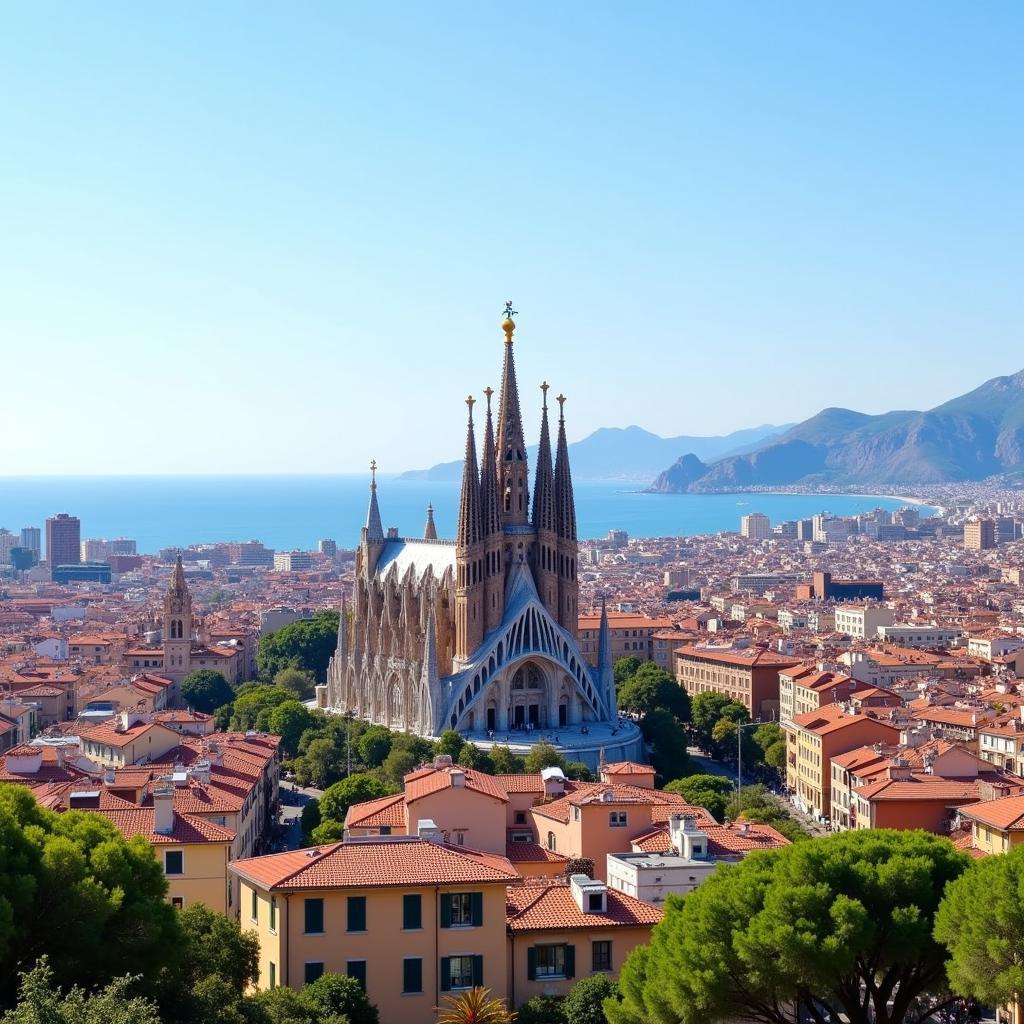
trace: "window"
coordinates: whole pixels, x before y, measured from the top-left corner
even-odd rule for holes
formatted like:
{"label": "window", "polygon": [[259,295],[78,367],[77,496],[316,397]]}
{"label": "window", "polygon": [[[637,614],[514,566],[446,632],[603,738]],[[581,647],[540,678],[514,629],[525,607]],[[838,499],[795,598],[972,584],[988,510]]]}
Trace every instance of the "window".
{"label": "window", "polygon": [[183,897],[172,897],[171,901],[172,907],[179,910],[183,908],[184,904]]}
{"label": "window", "polygon": [[605,898],[603,893],[588,893],[588,911],[600,913],[604,912],[605,906],[604,902]]}
{"label": "window", "polygon": [[381,826],[379,829],[379,834],[382,836],[387,836],[392,834],[392,826]]}
{"label": "window", "polygon": [[556,838],[553,832],[549,831],[547,835],[547,846],[548,850],[552,851],[556,851]]}
{"label": "window", "polygon": [[526,813],[523,811],[516,811],[515,814],[514,823],[518,825],[526,825]]}
{"label": "window", "polygon": [[349,960],[346,964],[346,971],[347,975],[357,980],[364,992],[366,991],[366,960]]}
{"label": "window", "polygon": [[407,957],[403,959],[403,994],[423,993],[422,981],[422,958]]}
{"label": "window", "polygon": [[270,903],[270,908],[269,929],[271,933],[276,933],[277,927],[277,903],[276,896],[271,896]]}
{"label": "window", "polygon": [[613,811],[609,813],[609,827],[627,827],[627,812],[623,811]]}
{"label": "window", "polygon": [[324,902],[322,898],[306,898],[304,902],[304,911],[305,917],[304,928],[305,934],[319,934],[324,932]]}
{"label": "window", "polygon": [[442,991],[468,989],[483,985],[483,957],[478,955],[474,956],[466,955],[462,956],[445,957],[441,959],[441,985]]}
{"label": "window", "polygon": [[268,966],[269,974],[269,988],[274,989],[277,983],[276,974],[276,966],[274,962],[269,962]]}
{"label": "window", "polygon": [[557,945],[542,945],[529,947],[527,951],[528,978],[531,980],[572,978],[575,974],[575,946],[558,943]]}
{"label": "window", "polygon": [[304,983],[308,984],[320,978],[324,973],[324,962],[305,962],[304,967]]}
{"label": "window", "polygon": [[165,851],[165,874],[170,875],[179,875],[183,874],[183,851]]}
{"label": "window", "polygon": [[478,927],[482,925],[482,893],[451,893],[441,895],[441,928],[462,927]]}
{"label": "window", "polygon": [[574,807],[573,812],[574,820],[579,822],[581,814],[579,807]]}
{"label": "window", "polygon": [[251,918],[254,922],[258,922],[258,903],[259,903],[257,891],[254,889],[251,893]]}
{"label": "window", "polygon": [[362,896],[356,897],[351,896],[347,898],[347,931],[352,932],[361,932],[366,931],[366,897]]}
{"label": "window", "polygon": [[605,940],[592,942],[592,972],[611,972],[612,966],[611,941]]}
{"label": "window", "polygon": [[407,894],[403,896],[403,930],[417,930],[422,928],[422,899],[420,894]]}

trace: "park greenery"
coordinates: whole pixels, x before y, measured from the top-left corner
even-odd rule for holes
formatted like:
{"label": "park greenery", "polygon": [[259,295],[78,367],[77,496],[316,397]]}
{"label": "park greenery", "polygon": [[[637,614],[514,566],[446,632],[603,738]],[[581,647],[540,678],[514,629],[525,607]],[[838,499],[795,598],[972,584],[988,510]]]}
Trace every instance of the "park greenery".
{"label": "park greenery", "polygon": [[257,651],[257,669],[260,679],[272,679],[284,669],[295,668],[311,673],[318,683],[325,683],[328,664],[336,648],[340,612],[330,610],[317,611],[310,619],[297,620],[260,638]]}

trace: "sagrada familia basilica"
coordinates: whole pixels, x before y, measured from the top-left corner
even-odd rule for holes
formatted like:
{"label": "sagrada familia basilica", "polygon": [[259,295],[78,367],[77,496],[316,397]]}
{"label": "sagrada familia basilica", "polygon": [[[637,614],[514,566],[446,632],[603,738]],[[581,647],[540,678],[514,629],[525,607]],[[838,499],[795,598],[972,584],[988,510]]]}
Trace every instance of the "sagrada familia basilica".
{"label": "sagrada familia basilica", "polygon": [[[467,398],[468,420],[456,539],[439,540],[429,506],[423,538],[404,538],[383,529],[373,463],[368,514],[357,551],[352,609],[343,605],[337,644],[325,685],[318,688],[318,705],[403,731],[435,737],[449,727],[471,737],[511,739],[515,745],[541,736],[575,748],[577,758],[596,762],[599,750],[609,756],[638,756],[640,749],[637,727],[618,720],[606,616],[602,615],[598,666],[587,665],[577,643],[578,594],[576,514],[565,429],[564,396],[558,395],[557,441],[552,455],[546,382],[542,386],[540,440],[531,501],[526,448],[513,352],[514,312],[507,303],[504,323],[504,362],[495,424],[491,405],[492,389],[487,387],[482,451],[478,462],[473,397]],[[569,737],[592,737],[594,742],[569,743]]]}

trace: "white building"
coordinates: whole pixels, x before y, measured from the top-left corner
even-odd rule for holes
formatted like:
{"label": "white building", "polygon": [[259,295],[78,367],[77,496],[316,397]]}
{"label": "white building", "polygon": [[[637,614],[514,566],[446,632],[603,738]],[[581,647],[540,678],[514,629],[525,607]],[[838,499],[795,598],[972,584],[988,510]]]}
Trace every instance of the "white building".
{"label": "white building", "polygon": [[884,642],[904,647],[923,648],[948,648],[954,646],[960,639],[961,633],[958,629],[933,625],[885,625],[877,627],[877,634]]}
{"label": "white building", "polygon": [[840,606],[835,609],[835,630],[854,638],[863,639],[878,636],[878,628],[882,626],[890,626],[894,624],[895,614],[892,609],[882,606],[862,605],[864,606]]}
{"label": "white building", "polygon": [[293,572],[309,570],[312,566],[312,557],[309,552],[293,550],[288,552],[275,552],[273,562],[275,571]]}
{"label": "white building", "polygon": [[771,526],[769,518],[761,513],[755,512],[741,517],[740,530],[742,536],[752,540],[762,540],[771,537]]}

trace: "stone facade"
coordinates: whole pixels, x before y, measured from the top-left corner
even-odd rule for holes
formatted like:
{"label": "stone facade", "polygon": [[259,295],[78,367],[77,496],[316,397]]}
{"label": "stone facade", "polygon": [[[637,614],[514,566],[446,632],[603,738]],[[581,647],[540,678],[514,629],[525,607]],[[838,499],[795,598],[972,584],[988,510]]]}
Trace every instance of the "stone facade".
{"label": "stone facade", "polygon": [[558,433],[553,458],[548,419],[547,384],[542,385],[540,446],[531,507],[527,460],[513,350],[514,321],[507,317],[502,326],[505,352],[496,424],[491,414],[492,389],[487,388],[483,446],[478,465],[472,398],[467,399],[468,419],[457,536],[454,541],[438,540],[430,509],[422,540],[384,535],[374,474],[371,480],[369,510],[358,548],[352,608],[343,605],[336,652],[330,664],[327,685],[318,688],[318,704],[396,729],[434,737],[449,727],[470,733],[571,729],[590,723],[615,723],[617,715],[606,619],[602,624],[602,654],[595,669],[588,666],[579,648],[576,514],[565,430],[564,396],[559,395]]}

